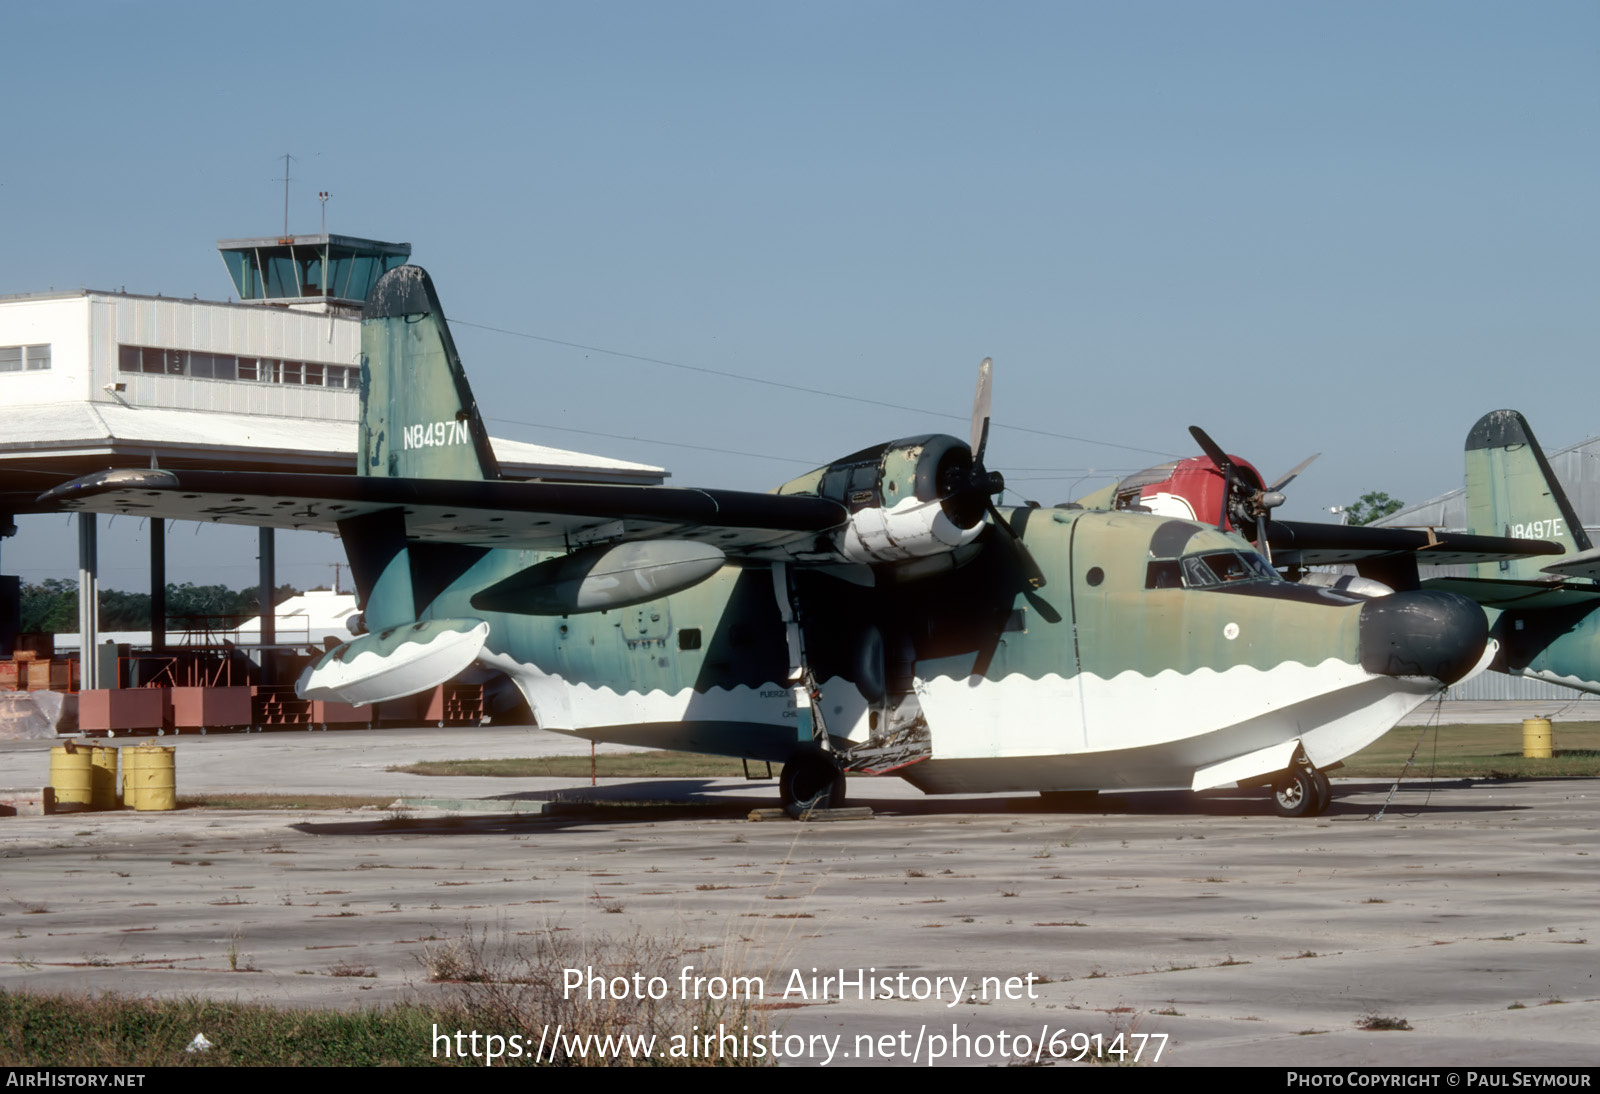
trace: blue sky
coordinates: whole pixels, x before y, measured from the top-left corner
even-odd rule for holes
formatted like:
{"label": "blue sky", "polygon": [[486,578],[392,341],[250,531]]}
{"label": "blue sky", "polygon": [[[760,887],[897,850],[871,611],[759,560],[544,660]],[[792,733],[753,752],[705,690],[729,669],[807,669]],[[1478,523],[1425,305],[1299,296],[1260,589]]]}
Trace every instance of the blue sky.
{"label": "blue sky", "polygon": [[[678,484],[763,489],[873,442],[933,430],[964,435],[978,360],[996,359],[992,459],[1020,495],[1054,504],[1192,446],[1185,427],[1195,422],[1273,477],[1315,450],[1325,454],[1292,488],[1286,515],[1305,517],[1376,488],[1414,502],[1460,485],[1462,438],[1479,414],[1506,405],[1523,410],[1549,448],[1600,433],[1587,393],[1599,351],[1600,7],[1592,3],[632,3],[223,5],[92,2],[0,8],[8,54],[7,131],[15,153],[0,171],[5,231],[0,294],[81,286],[221,298],[229,289],[214,241],[281,229],[283,152],[293,152],[289,229],[318,230],[317,190],[330,190],[329,230],[411,242],[455,320],[815,389],[800,393],[459,325],[456,339],[495,434],[661,464]],[[251,540],[212,529],[172,534],[173,579],[254,584]],[[6,572],[65,577],[60,518],[41,518],[2,548]],[[338,546],[318,536],[308,547],[279,544],[286,580],[327,581]],[[923,409],[894,412],[822,392]]]}

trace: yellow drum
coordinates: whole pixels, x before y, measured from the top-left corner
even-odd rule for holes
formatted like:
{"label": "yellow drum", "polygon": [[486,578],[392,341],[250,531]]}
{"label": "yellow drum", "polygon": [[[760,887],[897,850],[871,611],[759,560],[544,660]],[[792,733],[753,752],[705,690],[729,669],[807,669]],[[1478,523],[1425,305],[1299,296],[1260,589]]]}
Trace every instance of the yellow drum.
{"label": "yellow drum", "polygon": [[1525,758],[1551,758],[1553,745],[1552,722],[1546,718],[1523,719],[1523,754]]}
{"label": "yellow drum", "polygon": [[68,745],[51,748],[50,784],[54,790],[56,811],[63,813],[93,810],[93,768],[90,749]]}
{"label": "yellow drum", "polygon": [[94,746],[90,751],[92,770],[92,801],[94,810],[110,810],[117,808],[118,780],[118,748],[106,746]]}
{"label": "yellow drum", "polygon": [[162,811],[176,809],[175,778],[175,748],[150,745],[127,749],[123,759],[124,805],[141,811]]}

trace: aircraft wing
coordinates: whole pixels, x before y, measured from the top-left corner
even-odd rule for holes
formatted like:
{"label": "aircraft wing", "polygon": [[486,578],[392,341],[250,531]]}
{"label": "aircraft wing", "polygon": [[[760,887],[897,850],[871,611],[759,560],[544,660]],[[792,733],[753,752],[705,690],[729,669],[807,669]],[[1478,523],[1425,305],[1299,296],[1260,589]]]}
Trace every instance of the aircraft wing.
{"label": "aircraft wing", "polygon": [[1290,521],[1270,521],[1266,529],[1275,565],[1332,565],[1408,559],[1427,565],[1461,564],[1561,555],[1562,545],[1548,541],[1388,527],[1352,526]]}
{"label": "aircraft wing", "polygon": [[1423,584],[1426,589],[1453,592],[1467,597],[1485,606],[1505,610],[1526,610],[1592,606],[1600,599],[1600,586],[1537,581],[1464,578],[1437,578],[1428,580]]}
{"label": "aircraft wing", "polygon": [[838,561],[831,543],[808,543],[845,524],[850,516],[843,505],[823,498],[675,487],[371,477],[344,475],[118,469],[89,475],[49,490],[40,500],[70,510],[335,532],[341,522],[385,510],[403,509],[407,538],[426,542],[491,547],[561,550],[593,543],[671,538],[697,540],[716,546],[729,556]]}

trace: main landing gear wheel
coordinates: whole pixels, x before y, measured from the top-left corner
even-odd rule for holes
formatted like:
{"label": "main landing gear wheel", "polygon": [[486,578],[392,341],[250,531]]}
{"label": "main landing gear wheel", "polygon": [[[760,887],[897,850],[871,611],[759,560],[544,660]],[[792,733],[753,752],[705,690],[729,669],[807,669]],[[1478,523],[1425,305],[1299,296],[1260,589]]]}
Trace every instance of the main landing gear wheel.
{"label": "main landing gear wheel", "polygon": [[[1273,785],[1273,796],[1274,804],[1279,815],[1289,817],[1315,816],[1325,810],[1329,802],[1329,796],[1323,789],[1318,778],[1321,773],[1304,767],[1298,767],[1284,773]],[[1324,784],[1327,777],[1321,776]]]}
{"label": "main landing gear wheel", "polygon": [[1331,782],[1328,776],[1319,769],[1313,769],[1313,773],[1319,795],[1319,805],[1316,811],[1317,815],[1324,814],[1331,804]]}
{"label": "main landing gear wheel", "polygon": [[784,809],[792,817],[798,819],[810,810],[841,807],[845,799],[845,775],[829,757],[819,751],[797,755],[784,764],[779,780],[780,798]]}

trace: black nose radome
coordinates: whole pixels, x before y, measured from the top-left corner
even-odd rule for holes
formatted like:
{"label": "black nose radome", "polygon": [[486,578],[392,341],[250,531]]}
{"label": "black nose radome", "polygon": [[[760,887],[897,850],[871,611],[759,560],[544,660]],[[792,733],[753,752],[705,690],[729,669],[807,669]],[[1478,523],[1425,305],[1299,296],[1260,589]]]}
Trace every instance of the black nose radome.
{"label": "black nose radome", "polygon": [[1401,592],[1367,602],[1361,609],[1359,639],[1361,664],[1367,671],[1384,675],[1433,677],[1448,685],[1465,676],[1481,657],[1487,640],[1487,621],[1479,605],[1458,594],[1436,591]]}

